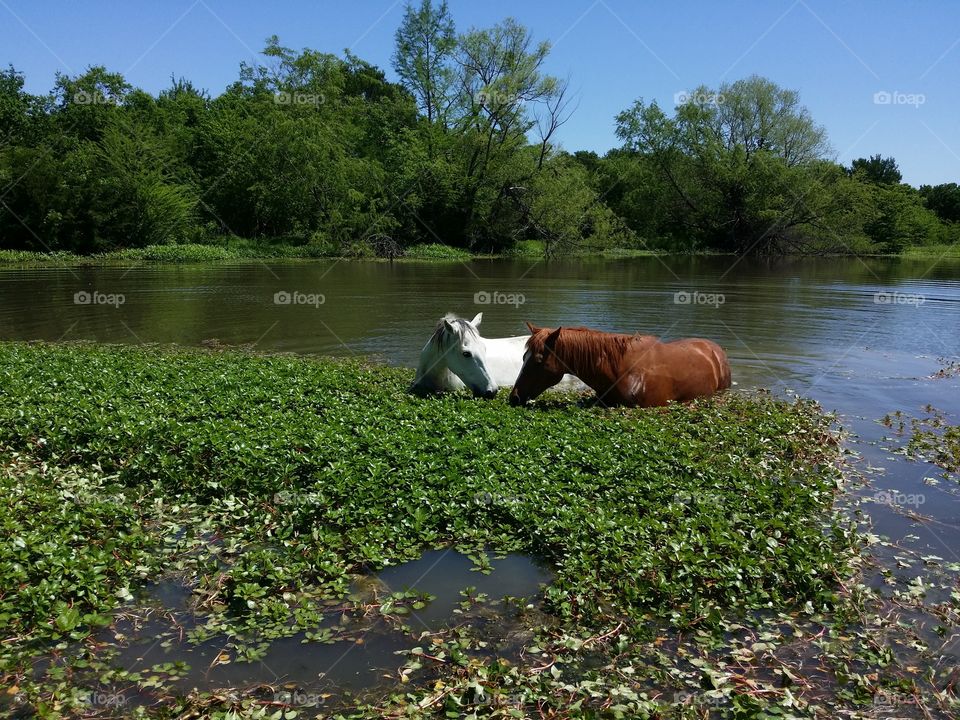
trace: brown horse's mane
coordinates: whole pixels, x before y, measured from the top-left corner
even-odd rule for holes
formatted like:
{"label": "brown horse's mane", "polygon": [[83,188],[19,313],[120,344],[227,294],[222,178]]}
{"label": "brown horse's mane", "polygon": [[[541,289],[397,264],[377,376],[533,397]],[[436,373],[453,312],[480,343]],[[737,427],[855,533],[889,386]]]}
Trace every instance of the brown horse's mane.
{"label": "brown horse's mane", "polygon": [[[626,352],[629,345],[635,341],[649,336],[609,333],[585,327],[564,327],[559,334],[554,349],[558,357],[562,357],[571,367],[588,367],[600,356],[619,358]],[[534,353],[544,353],[547,339],[553,331],[544,329],[528,337],[526,348]]]}

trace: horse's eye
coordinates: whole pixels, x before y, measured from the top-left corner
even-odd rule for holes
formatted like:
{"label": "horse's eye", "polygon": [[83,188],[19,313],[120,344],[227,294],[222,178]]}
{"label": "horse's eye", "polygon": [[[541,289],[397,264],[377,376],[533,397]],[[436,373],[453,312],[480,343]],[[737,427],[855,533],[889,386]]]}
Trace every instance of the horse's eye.
{"label": "horse's eye", "polygon": [[472,356],[472,352],[468,351],[463,351],[462,355],[466,358],[471,358]]}
{"label": "horse's eye", "polygon": [[537,353],[533,358],[536,363],[542,363],[544,359],[544,358],[543,354]]}

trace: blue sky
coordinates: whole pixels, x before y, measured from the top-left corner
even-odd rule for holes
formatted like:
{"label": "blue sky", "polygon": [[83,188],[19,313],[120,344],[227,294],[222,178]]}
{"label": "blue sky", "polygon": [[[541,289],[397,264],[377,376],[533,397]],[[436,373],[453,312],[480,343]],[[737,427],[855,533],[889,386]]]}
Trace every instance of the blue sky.
{"label": "blue sky", "polygon": [[[639,96],[672,107],[676,93],[757,73],[800,92],[803,103],[826,129],[839,162],[877,153],[895,156],[908,183],[960,182],[960,3],[956,0],[781,0],[726,2],[642,2],[623,0],[483,1],[449,0],[459,30],[487,26],[511,15],[554,44],[547,71],[569,79],[578,99],[577,110],[558,138],[565,148],[604,151],[616,145],[613,117]],[[29,91],[47,92],[57,70],[76,75],[90,64],[102,64],[151,93],[168,86],[170,75],[184,76],[215,95],[236,78],[240,61],[253,60],[269,35],[278,34],[283,45],[339,53],[345,48],[389,71],[394,32],[402,16],[404,0],[270,2],[246,0],[141,0],[137,2],[0,0],[0,61],[26,73]]]}

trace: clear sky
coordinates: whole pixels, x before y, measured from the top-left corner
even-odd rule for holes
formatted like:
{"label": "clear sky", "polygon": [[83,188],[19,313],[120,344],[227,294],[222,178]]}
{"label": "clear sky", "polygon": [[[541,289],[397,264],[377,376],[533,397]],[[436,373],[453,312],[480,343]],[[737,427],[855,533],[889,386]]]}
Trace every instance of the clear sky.
{"label": "clear sky", "polygon": [[[876,153],[895,156],[908,183],[960,182],[960,0],[775,0],[642,2],[623,0],[449,0],[458,30],[487,26],[511,15],[555,46],[546,65],[550,73],[569,78],[580,104],[558,139],[567,150],[591,149],[601,153],[616,145],[613,117],[639,96],[671,108],[676,94],[703,84],[713,87],[757,72],[799,93],[817,122],[825,126],[839,162]],[[139,87],[154,93],[167,86],[171,75],[186,77],[215,96],[236,78],[240,61],[253,61],[269,35],[277,34],[285,46],[341,53],[345,47],[395,76],[390,66],[394,32],[402,16],[404,0],[275,0],[87,0],[0,0],[0,61],[26,73],[29,91],[49,91],[57,70],[76,75],[92,64],[103,64]]]}

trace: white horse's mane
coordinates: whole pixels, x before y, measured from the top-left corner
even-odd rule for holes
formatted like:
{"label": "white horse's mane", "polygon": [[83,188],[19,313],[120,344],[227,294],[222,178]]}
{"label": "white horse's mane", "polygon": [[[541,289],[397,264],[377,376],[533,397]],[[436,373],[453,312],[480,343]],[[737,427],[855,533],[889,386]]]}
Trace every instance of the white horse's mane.
{"label": "white horse's mane", "polygon": [[[481,344],[485,351],[485,365],[490,378],[494,384],[503,387],[513,385],[522,367],[525,346],[529,336],[519,336],[503,338],[483,338],[476,326],[480,323],[481,313],[472,320],[461,318],[452,313],[448,313],[437,322],[432,334],[422,349],[414,381],[409,391],[419,394],[453,391],[464,388],[464,382],[449,368],[447,354],[458,344],[474,345]],[[560,389],[580,389],[585,387],[577,378],[567,375],[560,383]]]}
{"label": "white horse's mane", "polygon": [[452,313],[448,313],[436,323],[434,332],[429,341],[431,345],[435,345],[439,350],[444,351],[448,349],[450,344],[454,338],[449,330],[448,324],[454,326],[459,331],[459,337],[464,337],[471,336],[481,340],[479,333],[473,325],[467,320],[459,317]]}

